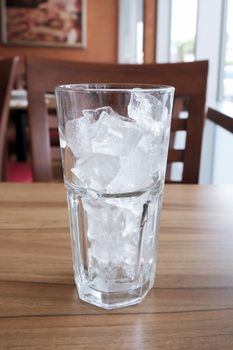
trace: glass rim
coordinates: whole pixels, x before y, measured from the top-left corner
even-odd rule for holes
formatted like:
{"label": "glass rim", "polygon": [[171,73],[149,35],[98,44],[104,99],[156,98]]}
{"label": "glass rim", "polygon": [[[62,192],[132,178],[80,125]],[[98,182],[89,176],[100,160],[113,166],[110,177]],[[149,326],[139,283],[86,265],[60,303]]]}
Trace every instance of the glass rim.
{"label": "glass rim", "polygon": [[143,92],[147,93],[152,92],[156,92],[160,93],[165,92],[174,92],[175,90],[174,86],[156,84],[124,83],[81,83],[79,84],[64,84],[56,86],[55,92],[83,92],[81,93],[88,92],[122,92],[126,93],[137,92]]}

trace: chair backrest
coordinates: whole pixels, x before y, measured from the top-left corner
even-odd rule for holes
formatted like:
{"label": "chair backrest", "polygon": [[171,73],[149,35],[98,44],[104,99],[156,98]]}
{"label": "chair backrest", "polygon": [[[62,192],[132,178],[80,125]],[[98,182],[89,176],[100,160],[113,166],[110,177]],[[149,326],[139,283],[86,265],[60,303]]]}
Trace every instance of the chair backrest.
{"label": "chair backrest", "polygon": [[0,59],[0,182],[4,179],[6,170],[4,167],[4,157],[6,142],[6,134],[8,122],[9,112],[9,105],[11,93],[15,82],[17,71],[17,67],[19,60],[18,56],[13,58],[5,59]]}
{"label": "chair backrest", "polygon": [[[172,123],[172,130],[170,146],[168,158],[168,164],[175,162],[179,162],[183,163],[183,172],[181,182],[186,183],[198,183],[202,134],[204,122],[205,104],[208,63],[207,61],[203,61],[187,63],[151,64],[137,65],[119,64],[83,63],[33,58],[29,58],[27,62],[27,76],[29,107],[29,115],[31,135],[31,143],[33,170],[33,177],[35,181],[52,181],[51,164],[51,155],[55,153],[51,148],[48,129],[49,125],[47,107],[45,100],[45,93],[53,92],[56,85],[68,83],[114,83],[159,84],[171,85],[176,88]],[[186,132],[186,140],[184,149],[174,149],[174,133],[181,130]],[[166,180],[169,181],[169,167]],[[183,111],[187,111],[184,119]]]}

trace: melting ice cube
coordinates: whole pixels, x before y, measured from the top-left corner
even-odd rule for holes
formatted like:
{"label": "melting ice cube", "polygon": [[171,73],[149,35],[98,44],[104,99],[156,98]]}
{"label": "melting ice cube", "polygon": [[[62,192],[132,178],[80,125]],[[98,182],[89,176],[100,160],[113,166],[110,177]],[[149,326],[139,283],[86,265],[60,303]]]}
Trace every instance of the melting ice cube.
{"label": "melting ice cube", "polygon": [[157,139],[153,133],[145,132],[143,136],[134,151],[128,155],[121,158],[121,163],[119,172],[109,185],[108,190],[109,193],[119,193],[135,191],[140,190],[147,187],[151,185],[155,182],[159,170],[161,166],[161,153],[162,149],[159,136]]}
{"label": "melting ice cube", "polygon": [[112,193],[119,193],[137,191],[152,185],[161,167],[161,157],[163,140],[164,126],[161,121],[157,120],[150,115],[155,103],[159,110],[160,102],[154,96],[135,92],[133,91],[128,109],[135,121],[123,117],[114,112],[111,107],[107,106],[93,110],[83,110],[84,116],[67,121],[65,131],[66,141],[76,159],[75,167],[71,169],[73,175],[73,181],[77,184],[98,191],[102,191]]}
{"label": "melting ice cube", "polygon": [[95,109],[85,109],[81,112],[83,112],[83,116],[90,118],[91,122],[99,121],[98,120],[103,112],[104,112],[109,115],[113,113],[113,109],[109,106],[105,106]]}
{"label": "melting ice cube", "polygon": [[90,123],[90,119],[85,117],[79,117],[81,118],[76,118],[72,120],[68,120],[66,123],[65,130],[65,135],[67,143],[67,144],[70,148],[74,156],[78,159],[82,159],[86,157],[91,151]]}
{"label": "melting ice cube", "polygon": [[109,185],[108,190],[109,193],[120,193],[137,191],[147,187],[153,184],[152,175],[150,170],[151,166],[150,164],[150,160],[142,149],[138,149],[137,151],[133,153],[128,157],[121,157],[121,166],[120,170],[117,175]]}
{"label": "melting ice cube", "polygon": [[112,204],[107,203],[106,199],[99,197],[96,199],[94,199],[89,196],[82,198],[83,207],[87,214],[88,221],[87,224],[88,230],[87,235],[89,240],[99,240],[103,241],[118,240],[121,238],[121,232],[125,229],[126,225],[126,219],[125,210],[120,207],[118,207],[112,203]]}
{"label": "melting ice cube", "polygon": [[92,154],[86,159],[82,161],[77,161],[74,168],[71,169],[72,173],[75,175],[74,180],[77,184],[86,187],[90,188],[97,191],[105,191],[108,185],[116,175],[118,173],[120,166],[120,161],[118,157],[110,155],[100,154]]}
{"label": "melting ice cube", "polygon": [[163,107],[161,101],[154,96],[150,94],[143,92],[139,89],[135,89],[131,94],[130,102],[128,106],[128,113],[129,117],[133,119],[140,125],[144,128],[149,129],[151,128],[151,123],[153,119],[157,121],[161,120],[163,112]]}
{"label": "melting ice cube", "polygon": [[91,130],[92,144],[92,149],[94,153],[99,153],[115,155],[120,156],[126,155],[134,149],[143,135],[139,127],[135,124],[126,119],[124,119],[116,113],[109,114],[105,112],[102,112],[99,119],[96,123],[92,124]]}
{"label": "melting ice cube", "polygon": [[88,253],[89,265],[89,272],[94,275],[104,276],[108,275],[109,278],[117,278],[120,270],[121,270],[121,276],[130,277],[126,275],[132,270],[128,267],[136,265],[139,239],[140,215],[136,215],[131,211],[121,206],[121,201],[112,198],[112,203],[108,203],[108,199],[100,197],[96,200],[89,196],[82,199],[83,207],[86,213],[87,223],[87,237],[89,241],[89,249]]}

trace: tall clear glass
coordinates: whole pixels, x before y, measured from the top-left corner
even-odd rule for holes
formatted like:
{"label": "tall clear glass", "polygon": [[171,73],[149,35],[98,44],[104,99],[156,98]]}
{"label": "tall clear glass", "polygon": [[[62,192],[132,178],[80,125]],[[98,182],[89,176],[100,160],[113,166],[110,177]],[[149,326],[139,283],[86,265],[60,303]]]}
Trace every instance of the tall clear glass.
{"label": "tall clear glass", "polygon": [[174,88],[165,86],[146,86],[142,87],[126,85],[92,84],[64,85],[56,88],[56,96],[59,120],[59,130],[65,185],[67,190],[73,258],[74,275],[80,299],[92,304],[108,309],[126,306],[138,303],[142,300],[154,284],[161,204],[163,192],[170,128]]}

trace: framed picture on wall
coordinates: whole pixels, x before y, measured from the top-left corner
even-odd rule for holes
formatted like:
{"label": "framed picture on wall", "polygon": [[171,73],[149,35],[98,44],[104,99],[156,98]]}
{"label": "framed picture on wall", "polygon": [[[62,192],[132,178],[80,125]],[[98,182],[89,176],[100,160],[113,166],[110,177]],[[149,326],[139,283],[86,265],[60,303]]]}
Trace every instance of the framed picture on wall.
{"label": "framed picture on wall", "polygon": [[67,47],[86,47],[86,0],[1,0],[1,16],[2,38],[2,42],[9,45],[32,46]]}

